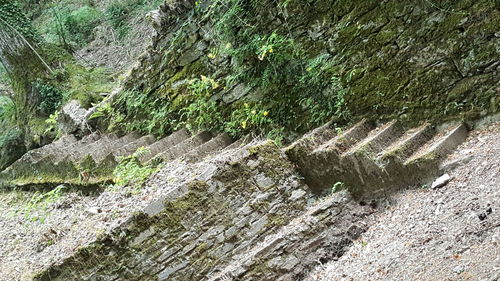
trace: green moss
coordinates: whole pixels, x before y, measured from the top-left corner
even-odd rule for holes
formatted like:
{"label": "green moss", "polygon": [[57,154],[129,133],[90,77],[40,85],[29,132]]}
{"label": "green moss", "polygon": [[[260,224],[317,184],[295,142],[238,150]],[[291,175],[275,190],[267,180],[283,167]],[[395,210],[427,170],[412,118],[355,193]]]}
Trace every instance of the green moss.
{"label": "green moss", "polygon": [[267,228],[280,227],[286,225],[289,221],[289,217],[284,214],[272,214],[268,215],[269,219],[265,227]]}
{"label": "green moss", "polygon": [[261,276],[272,273],[273,271],[267,264],[268,260],[264,259],[258,259],[260,260],[254,262],[251,266],[250,268],[245,275],[250,276]]}

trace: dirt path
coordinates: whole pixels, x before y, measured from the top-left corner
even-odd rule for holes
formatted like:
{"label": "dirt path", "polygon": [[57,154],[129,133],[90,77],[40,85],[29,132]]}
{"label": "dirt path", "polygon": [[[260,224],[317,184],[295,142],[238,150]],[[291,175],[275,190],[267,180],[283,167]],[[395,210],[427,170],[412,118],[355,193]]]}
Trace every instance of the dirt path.
{"label": "dirt path", "polygon": [[466,142],[450,157],[450,161],[466,158],[470,159],[448,173],[453,178],[447,185],[439,189],[421,188],[402,192],[394,195],[388,200],[386,210],[375,215],[375,223],[353,246],[347,253],[338,260],[317,267],[304,281],[327,280],[482,280],[488,281],[500,280],[500,123],[484,129],[472,132]]}

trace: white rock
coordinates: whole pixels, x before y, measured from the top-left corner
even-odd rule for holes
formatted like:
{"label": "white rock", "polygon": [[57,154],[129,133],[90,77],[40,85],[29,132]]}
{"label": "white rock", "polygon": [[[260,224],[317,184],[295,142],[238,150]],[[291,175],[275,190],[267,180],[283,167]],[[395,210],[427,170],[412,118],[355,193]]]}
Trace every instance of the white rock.
{"label": "white rock", "polygon": [[304,190],[300,189],[298,190],[293,191],[290,197],[290,200],[293,201],[297,200],[301,198],[305,195],[306,195],[306,192]]}
{"label": "white rock", "polygon": [[102,212],[102,210],[100,208],[96,207],[92,207],[88,209],[87,208],[86,212],[92,215],[96,215]]}
{"label": "white rock", "polygon": [[440,188],[446,185],[451,179],[450,175],[449,174],[445,174],[438,178],[432,183],[431,188],[434,189]]}

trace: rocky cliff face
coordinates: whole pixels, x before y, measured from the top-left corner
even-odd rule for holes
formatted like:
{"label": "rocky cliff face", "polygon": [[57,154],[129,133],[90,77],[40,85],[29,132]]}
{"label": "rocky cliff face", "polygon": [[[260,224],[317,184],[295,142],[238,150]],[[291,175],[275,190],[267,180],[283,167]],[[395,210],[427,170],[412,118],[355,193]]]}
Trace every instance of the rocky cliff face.
{"label": "rocky cliff face", "polygon": [[[324,102],[340,105],[353,116],[364,116],[373,119],[397,118],[413,123],[426,119],[443,121],[458,118],[475,118],[498,110],[499,78],[499,15],[498,1],[457,1],[450,3],[439,1],[292,1],[213,1],[195,5],[194,1],[178,1],[174,4],[164,5],[157,15],[157,34],[149,51],[141,59],[128,81],[128,87],[144,93],[151,99],[159,97],[169,101],[172,107],[182,108],[190,93],[186,89],[190,79],[203,75],[212,77],[224,86],[212,94],[212,98],[235,109],[239,101],[263,101],[273,115],[281,106],[289,112],[280,112],[281,116],[293,116],[297,127],[306,127],[307,121],[319,121],[312,116],[316,110],[339,120],[345,119],[345,115],[333,113],[338,107],[322,107]],[[321,83],[310,82],[301,88],[300,83],[320,79]],[[282,79],[273,79],[272,71],[279,73]],[[287,68],[294,73],[285,72]]]}

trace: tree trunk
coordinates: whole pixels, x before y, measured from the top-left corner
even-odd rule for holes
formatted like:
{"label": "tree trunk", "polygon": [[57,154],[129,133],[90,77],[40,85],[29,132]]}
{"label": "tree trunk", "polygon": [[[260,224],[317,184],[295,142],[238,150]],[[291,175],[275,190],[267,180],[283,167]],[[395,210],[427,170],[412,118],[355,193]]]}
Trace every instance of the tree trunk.
{"label": "tree trunk", "polygon": [[0,59],[10,77],[14,94],[13,100],[16,105],[16,119],[19,126],[25,133],[29,133],[28,125],[30,118],[36,115],[38,104],[41,102],[39,94],[33,87],[33,82],[38,78],[45,77],[51,68],[45,63],[36,50],[36,36],[27,18],[24,16],[16,2],[11,0],[0,0]]}

